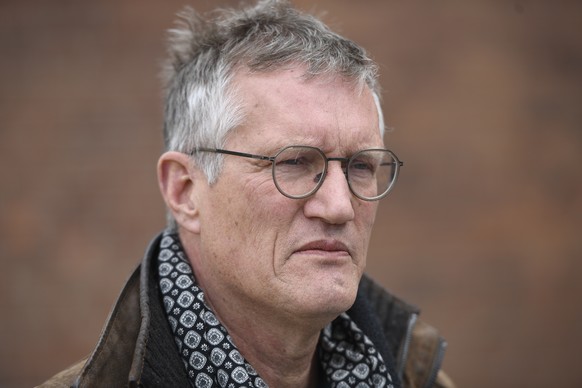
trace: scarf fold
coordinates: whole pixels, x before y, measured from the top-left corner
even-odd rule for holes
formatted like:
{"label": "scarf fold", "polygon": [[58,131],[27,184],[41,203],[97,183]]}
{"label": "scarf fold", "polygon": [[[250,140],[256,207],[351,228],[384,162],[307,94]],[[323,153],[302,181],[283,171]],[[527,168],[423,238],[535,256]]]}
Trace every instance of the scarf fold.
{"label": "scarf fold", "polygon": [[[165,232],[160,244],[160,252],[158,258],[159,283],[167,319],[173,332],[175,341],[190,380],[192,386],[197,388],[220,387],[236,388],[240,387],[261,388],[269,387],[237,349],[226,329],[205,302],[204,291],[198,287],[191,267],[181,245],[179,238],[175,233]],[[393,388],[392,379],[380,354],[369,339],[357,326],[347,314],[343,313],[321,331],[318,349],[318,357],[328,383],[332,388],[365,387],[380,387]]]}

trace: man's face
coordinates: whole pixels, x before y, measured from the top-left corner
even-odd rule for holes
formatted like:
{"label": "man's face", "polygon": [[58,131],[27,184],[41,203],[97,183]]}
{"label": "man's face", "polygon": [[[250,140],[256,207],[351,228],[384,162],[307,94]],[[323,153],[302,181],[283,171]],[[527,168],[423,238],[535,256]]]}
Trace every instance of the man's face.
{"label": "man's face", "polygon": [[[355,298],[358,284],[365,265],[368,244],[377,208],[377,202],[365,202],[352,195],[339,162],[331,162],[324,183],[314,195],[301,200],[285,198],[276,188],[272,178],[272,166],[270,162],[225,155],[223,169],[215,185],[199,187],[200,235],[199,254],[194,266],[211,304],[217,307],[224,302],[256,312],[286,319],[316,318],[329,320],[350,307]],[[343,79],[315,79],[307,81],[301,78],[302,71],[295,69],[263,74],[239,74],[235,79],[238,92],[244,101],[245,117],[243,124],[231,133],[224,148],[230,150],[272,156],[280,149],[289,145],[308,145],[318,147],[329,157],[347,157],[362,149],[384,147],[378,125],[378,116],[371,92],[366,88],[362,92]]]}

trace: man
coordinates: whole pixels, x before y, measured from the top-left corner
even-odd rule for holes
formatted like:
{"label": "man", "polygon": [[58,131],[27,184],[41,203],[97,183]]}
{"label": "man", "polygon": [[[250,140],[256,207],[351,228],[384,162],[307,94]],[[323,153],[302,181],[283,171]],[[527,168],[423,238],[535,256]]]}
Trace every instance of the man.
{"label": "man", "polygon": [[363,274],[369,240],[379,200],[390,193],[403,163],[383,145],[383,122],[376,78],[376,67],[360,47],[328,30],[319,20],[296,11],[286,2],[264,1],[244,11],[225,11],[207,21],[188,9],[177,28],[171,31],[164,132],[167,150],[157,164],[160,187],[169,211],[169,228],[152,243],[141,266],[130,278],[91,357],[54,377],[47,385],[77,386],[312,387],[416,387],[452,385],[440,369],[445,344],[433,328],[417,320],[418,311],[391,296]]}

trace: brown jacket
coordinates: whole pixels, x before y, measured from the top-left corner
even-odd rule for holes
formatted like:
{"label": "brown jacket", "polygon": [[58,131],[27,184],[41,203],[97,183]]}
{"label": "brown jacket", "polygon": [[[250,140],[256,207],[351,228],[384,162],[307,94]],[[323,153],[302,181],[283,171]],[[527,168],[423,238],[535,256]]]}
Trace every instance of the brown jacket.
{"label": "brown jacket", "polygon": [[[189,382],[161,304],[158,286],[152,266],[158,254],[159,236],[151,244],[142,263],[129,278],[110,315],[96,347],[90,356],[56,375],[40,386],[47,387],[190,387]],[[418,310],[389,294],[368,277],[363,276],[355,306],[347,312],[369,336],[378,338],[377,330],[383,334],[381,339],[393,357],[403,387],[455,387],[440,368],[446,345],[435,329],[418,319]]]}

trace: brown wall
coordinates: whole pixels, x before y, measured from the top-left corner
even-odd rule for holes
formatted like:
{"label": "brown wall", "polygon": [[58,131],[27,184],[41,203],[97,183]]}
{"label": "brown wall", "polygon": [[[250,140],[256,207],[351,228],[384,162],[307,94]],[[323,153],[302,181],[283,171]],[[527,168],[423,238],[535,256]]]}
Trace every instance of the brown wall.
{"label": "brown wall", "polygon": [[[319,0],[315,8],[329,11],[324,20],[369,49],[381,66],[387,124],[394,129],[386,141],[405,162],[397,190],[381,205],[369,260],[369,272],[390,289],[423,308],[424,318],[439,327],[450,343],[445,366],[461,387],[582,387],[581,356],[582,236],[582,3],[573,1],[485,1]],[[152,2],[3,0],[0,5],[0,387],[13,387],[34,385],[89,352],[120,286],[141,256],[149,239],[164,225],[164,211],[156,183],[155,164],[161,149],[161,94],[157,74],[163,54],[163,31],[172,25],[173,15],[185,2],[177,0]],[[191,3],[203,10],[223,1],[199,0]],[[303,8],[311,8],[312,1],[296,1]]]}

